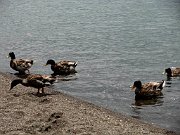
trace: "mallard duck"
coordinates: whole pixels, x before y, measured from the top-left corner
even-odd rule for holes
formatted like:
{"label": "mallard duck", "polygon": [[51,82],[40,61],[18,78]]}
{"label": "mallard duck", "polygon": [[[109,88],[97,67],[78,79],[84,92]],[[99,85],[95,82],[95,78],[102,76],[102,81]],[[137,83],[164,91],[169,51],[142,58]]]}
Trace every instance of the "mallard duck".
{"label": "mallard duck", "polygon": [[160,82],[150,82],[142,84],[141,81],[137,80],[139,81],[135,81],[132,87],[131,87],[134,92],[135,90],[135,97],[136,99],[140,99],[141,97],[141,99],[146,98],[144,99],[148,98],[155,97],[162,95],[162,91],[161,93],[162,89],[165,87],[165,83],[167,83],[163,80]]}
{"label": "mallard duck", "polygon": [[21,74],[25,74],[25,73],[27,70],[29,74],[30,73],[29,70],[33,64],[33,60],[23,59],[16,59],[14,52],[10,52],[8,57],[10,57],[11,58],[10,65],[11,68],[17,71]]}
{"label": "mallard duck", "polygon": [[180,76],[180,67],[173,67],[165,69],[165,72],[163,72],[167,74],[167,77],[175,77]]}
{"label": "mallard duck", "polygon": [[77,71],[75,69],[76,65],[77,67],[77,62],[73,61],[64,61],[66,60],[55,63],[55,61],[51,59],[49,60],[48,60],[45,66],[47,65],[51,65],[51,70],[54,72],[53,75],[65,75],[77,73]]}
{"label": "mallard duck", "polygon": [[28,77],[24,79],[16,79],[11,82],[11,85],[10,90],[14,88],[12,87],[14,87],[19,84],[23,84],[21,85],[28,87],[33,87],[38,89],[38,93],[37,91],[38,95],[40,93],[40,89],[42,89],[41,93],[44,93],[44,87],[49,86],[49,85],[54,83],[56,79],[54,79],[56,78],[48,75],[32,74],[34,75],[28,75]]}

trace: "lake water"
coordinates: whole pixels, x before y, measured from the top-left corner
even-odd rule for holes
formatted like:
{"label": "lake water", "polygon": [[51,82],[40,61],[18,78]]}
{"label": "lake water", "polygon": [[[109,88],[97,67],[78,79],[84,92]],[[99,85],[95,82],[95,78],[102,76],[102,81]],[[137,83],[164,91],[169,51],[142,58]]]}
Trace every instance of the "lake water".
{"label": "lake water", "polygon": [[43,66],[49,58],[57,61],[65,59],[78,61],[77,74],[72,76],[62,77],[52,88],[88,101],[108,108],[114,111],[122,113],[160,126],[180,133],[180,78],[173,78],[167,81],[169,86],[164,88],[162,97],[152,101],[143,101],[135,102],[134,98],[134,94],[129,87],[135,80],[140,79],[142,82],[167,80],[165,75],[161,75],[164,69],[173,66],[180,66],[180,0],[84,0],[0,0],[0,69],[2,72],[15,73],[9,66],[9,61],[6,57],[10,51],[14,51],[17,57],[24,58],[34,59],[35,63],[31,69],[31,73],[52,74],[50,67]]}

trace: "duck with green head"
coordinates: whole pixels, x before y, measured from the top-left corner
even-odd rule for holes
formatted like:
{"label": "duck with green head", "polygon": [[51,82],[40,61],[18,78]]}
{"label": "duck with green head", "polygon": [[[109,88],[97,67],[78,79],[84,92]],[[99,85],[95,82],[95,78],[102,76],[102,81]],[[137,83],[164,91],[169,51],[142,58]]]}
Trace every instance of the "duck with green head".
{"label": "duck with green head", "polygon": [[165,72],[162,74],[166,73],[167,77],[175,77],[180,76],[180,67],[173,67],[165,69]]}
{"label": "duck with green head", "polygon": [[17,71],[21,74],[26,74],[26,72],[27,70],[29,74],[30,73],[29,69],[31,68],[33,64],[33,60],[23,59],[16,59],[14,52],[10,52],[8,56],[9,57],[11,58],[10,62],[10,66],[13,70]]}
{"label": "duck with green head", "polygon": [[65,75],[74,74],[78,72],[75,70],[76,65],[77,67],[77,62],[73,61],[68,61],[64,60],[56,63],[54,60],[50,59],[46,62],[46,65],[51,65],[51,70],[54,72],[53,75]]}
{"label": "duck with green head", "polygon": [[56,81],[56,78],[48,75],[32,74],[34,75],[29,75],[27,78],[23,79],[16,79],[11,82],[11,85],[10,90],[12,90],[16,85],[20,84],[27,87],[33,87],[38,89],[38,92],[37,92],[39,95],[41,89],[41,93],[44,94],[44,87],[48,86],[52,84]]}
{"label": "duck with green head", "polygon": [[136,100],[137,98],[141,99],[139,98],[145,99],[147,98],[148,99],[152,97],[162,96],[160,95],[162,95],[162,91],[161,93],[162,89],[165,87],[165,83],[167,83],[163,80],[160,82],[150,82],[142,84],[143,83],[139,80],[137,81],[135,81],[132,87],[131,87],[134,92],[135,90],[135,96]]}

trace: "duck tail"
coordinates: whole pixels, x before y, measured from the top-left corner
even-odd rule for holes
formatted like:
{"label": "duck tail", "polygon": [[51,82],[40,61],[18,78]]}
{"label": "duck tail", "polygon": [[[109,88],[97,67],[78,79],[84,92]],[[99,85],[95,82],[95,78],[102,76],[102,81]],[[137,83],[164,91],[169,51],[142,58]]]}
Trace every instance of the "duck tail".
{"label": "duck tail", "polygon": [[74,62],[74,67],[76,67],[78,62]]}
{"label": "duck tail", "polygon": [[33,62],[35,61],[31,60],[30,62],[33,66]]}
{"label": "duck tail", "polygon": [[162,81],[158,87],[161,91],[165,86],[166,83],[163,79]]}

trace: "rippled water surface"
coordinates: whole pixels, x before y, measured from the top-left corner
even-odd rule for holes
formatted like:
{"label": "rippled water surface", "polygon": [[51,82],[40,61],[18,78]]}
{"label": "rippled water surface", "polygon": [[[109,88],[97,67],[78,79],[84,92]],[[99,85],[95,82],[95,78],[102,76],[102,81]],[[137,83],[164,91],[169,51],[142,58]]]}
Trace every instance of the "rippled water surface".
{"label": "rippled water surface", "polygon": [[[15,73],[9,66],[9,61],[6,57],[10,51],[14,51],[17,57],[22,58],[30,58],[36,60],[30,72],[35,73],[49,74],[53,72],[49,68],[43,66],[49,58],[57,61],[65,59],[78,61],[77,74],[73,76],[61,77],[58,83],[53,86],[53,88],[91,102],[108,108],[114,111],[122,113],[160,126],[175,131],[180,132],[180,116],[179,112],[180,108],[180,78],[173,78],[169,81],[162,73],[165,68],[173,66],[180,66],[180,1],[178,0],[124,0],[32,0],[0,0],[0,7],[0,71],[5,72]],[[163,96],[157,99],[148,101],[141,101],[135,102],[134,97],[134,93],[130,91],[129,86],[139,78],[142,82],[153,81],[159,81],[163,79],[167,80],[168,84],[163,91]]]}

